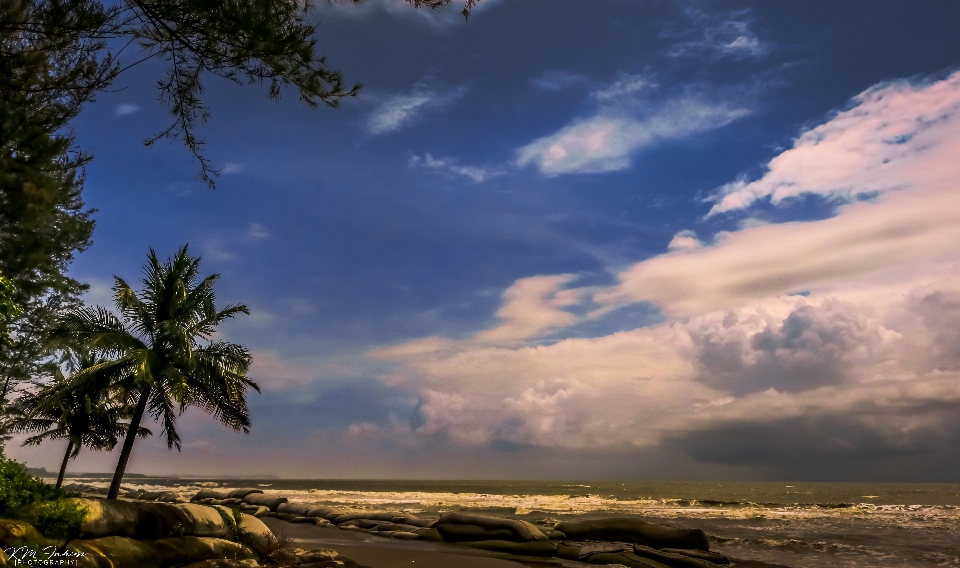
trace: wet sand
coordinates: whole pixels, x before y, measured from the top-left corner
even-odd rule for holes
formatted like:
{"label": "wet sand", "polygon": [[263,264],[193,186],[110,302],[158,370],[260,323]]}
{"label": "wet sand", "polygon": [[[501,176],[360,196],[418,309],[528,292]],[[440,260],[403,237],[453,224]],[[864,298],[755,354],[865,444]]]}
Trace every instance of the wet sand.
{"label": "wet sand", "polygon": [[594,566],[589,564],[556,558],[541,558],[513,556],[442,543],[423,541],[407,541],[370,535],[362,532],[322,527],[306,524],[290,523],[274,518],[266,517],[261,519],[279,538],[286,538],[294,541],[294,545],[305,549],[318,548],[334,549],[359,564],[372,568],[574,568]]}

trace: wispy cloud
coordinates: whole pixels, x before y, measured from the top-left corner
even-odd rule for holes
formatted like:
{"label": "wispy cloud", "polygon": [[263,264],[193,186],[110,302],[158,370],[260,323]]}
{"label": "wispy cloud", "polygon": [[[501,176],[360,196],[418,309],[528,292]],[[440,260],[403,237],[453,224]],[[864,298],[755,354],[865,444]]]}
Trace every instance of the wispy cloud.
{"label": "wispy cloud", "polygon": [[458,159],[452,157],[434,158],[431,154],[427,153],[422,157],[414,155],[409,159],[408,164],[411,168],[423,168],[451,174],[468,178],[477,183],[485,181],[493,177],[503,175],[507,172],[501,168],[493,167],[467,166],[461,165]]}
{"label": "wispy cloud", "polygon": [[122,117],[130,115],[142,110],[141,106],[134,104],[128,104],[121,104],[116,106],[114,112],[114,117]]}
{"label": "wispy cloud", "polygon": [[259,223],[252,223],[248,231],[248,234],[251,238],[259,240],[262,239],[267,238],[270,234],[266,226]]}
{"label": "wispy cloud", "polygon": [[[411,2],[403,0],[367,0],[358,4],[351,2],[325,2],[319,4],[318,9],[325,15],[354,20],[364,20],[378,15],[385,14],[395,18],[403,18],[421,22],[434,28],[441,29],[448,28],[454,25],[463,25],[465,21],[461,13],[463,2],[454,2],[450,5],[438,10],[422,9],[416,9],[411,6]],[[483,0],[474,6],[471,17],[476,16],[500,3],[500,0]]]}
{"label": "wispy cloud", "polygon": [[373,135],[380,135],[396,131],[410,124],[426,112],[440,110],[464,95],[467,89],[463,87],[443,92],[431,90],[422,85],[418,85],[409,94],[397,94],[390,97],[378,106],[370,115],[367,122],[367,132]]}
{"label": "wispy cloud", "polygon": [[576,120],[554,133],[535,140],[516,151],[516,162],[518,166],[534,165],[544,174],[550,176],[573,173],[594,173],[624,170],[630,167],[632,158],[637,152],[665,141],[678,139],[723,126],[747,114],[747,110],[733,103],[712,101],[704,96],[691,94],[660,102],[649,101],[642,96],[651,85],[643,76],[622,75],[614,81],[591,94],[599,107],[593,116]]}
{"label": "wispy cloud", "polygon": [[721,19],[716,15],[693,9],[689,9],[685,12],[689,23],[685,24],[681,30],[666,29],[663,34],[668,37],[675,36],[692,38],[673,45],[669,51],[669,55],[676,57],[695,55],[707,55],[715,57],[750,58],[763,57],[770,48],[761,41],[750,28],[752,22],[747,18],[748,12],[742,11],[731,15],[726,19]]}
{"label": "wispy cloud", "polygon": [[221,170],[222,175],[227,175],[238,174],[244,172],[246,168],[245,164],[231,162],[227,162]]}

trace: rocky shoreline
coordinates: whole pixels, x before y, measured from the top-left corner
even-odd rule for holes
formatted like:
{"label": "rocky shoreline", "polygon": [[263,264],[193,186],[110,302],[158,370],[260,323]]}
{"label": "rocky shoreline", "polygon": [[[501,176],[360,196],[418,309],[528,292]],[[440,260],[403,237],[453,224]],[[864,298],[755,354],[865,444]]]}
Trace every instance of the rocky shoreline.
{"label": "rocky shoreline", "polygon": [[[257,488],[243,488],[226,491],[203,489],[188,499],[175,492],[128,491],[123,500],[81,499],[92,511],[81,530],[86,540],[74,540],[65,548],[86,551],[86,558],[101,558],[120,549],[134,551],[128,562],[109,566],[212,568],[216,567],[294,566],[313,567],[358,565],[330,549],[306,550],[282,546],[260,518],[271,517],[292,523],[360,532],[385,538],[446,543],[513,556],[564,559],[586,564],[649,568],[760,568],[774,565],[736,559],[711,551],[707,537],[700,529],[682,529],[626,517],[540,525],[522,520],[452,512],[429,519],[398,512],[352,512],[291,502],[285,497],[268,494]],[[163,551],[179,545],[200,555],[187,564]],[[236,518],[236,529],[230,526],[229,516]],[[66,487],[70,489],[94,489],[89,486]],[[138,540],[137,546],[118,539]],[[77,566],[101,566],[105,564],[86,563]],[[190,537],[197,541],[173,541]]]}

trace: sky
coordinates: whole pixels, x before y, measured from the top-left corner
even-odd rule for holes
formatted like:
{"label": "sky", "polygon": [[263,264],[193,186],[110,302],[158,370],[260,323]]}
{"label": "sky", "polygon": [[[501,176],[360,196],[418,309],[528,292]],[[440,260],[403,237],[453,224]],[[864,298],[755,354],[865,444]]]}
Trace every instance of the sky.
{"label": "sky", "polygon": [[[204,95],[213,117],[202,129],[210,159],[223,172],[214,191],[194,179],[198,166],[180,144],[142,145],[171,120],[153,88],[163,69],[151,60],[128,71],[74,122],[77,144],[96,155],[87,172],[84,200],[97,211],[93,247],[76,257],[69,274],[91,285],[86,301],[109,306],[113,274],[135,283],[150,246],[166,257],[188,242],[204,273],[219,273],[218,301],[247,304],[252,312],[223,326],[219,337],[246,345],[253,354],[252,432],[240,434],[191,409],[177,421],[184,449],[169,451],[159,437],[136,443],[128,472],[338,478],[913,481],[960,481],[960,43],[956,38],[957,2],[483,0],[466,23],[455,7],[439,13],[416,11],[395,0],[367,0],[363,5],[318,3],[317,49],[363,91],[339,109],[305,107],[291,91],[278,103],[266,100],[266,88],[206,79]],[[11,442],[8,455],[55,470],[63,447],[19,448]],[[81,453],[72,471],[112,471],[119,451]]]}

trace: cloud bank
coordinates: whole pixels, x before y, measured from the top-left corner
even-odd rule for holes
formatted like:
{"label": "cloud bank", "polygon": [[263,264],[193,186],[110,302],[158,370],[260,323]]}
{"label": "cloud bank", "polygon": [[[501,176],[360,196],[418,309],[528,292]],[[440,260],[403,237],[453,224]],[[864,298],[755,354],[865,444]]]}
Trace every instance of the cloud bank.
{"label": "cloud bank", "polygon": [[[394,433],[473,444],[587,448],[671,448],[699,461],[779,467],[808,463],[861,463],[907,456],[932,456],[960,463],[960,330],[960,210],[957,206],[960,154],[960,74],[922,85],[899,82],[872,88],[847,109],[800,136],[796,145],[771,161],[766,176],[717,198],[720,208],[744,207],[759,195],[842,192],[847,197],[878,191],[874,199],[846,203],[829,219],[747,227],[703,242],[690,230],[678,233],[665,253],[620,270],[613,286],[576,287],[575,275],[543,275],[519,280],[504,292],[496,326],[463,339],[431,337],[373,350],[369,357],[395,365],[384,379],[421,397],[416,420],[394,423]],[[619,308],[653,301],[667,317],[663,323],[596,337],[543,341],[551,333],[589,321],[600,321]],[[549,171],[567,171],[560,160]]]}

